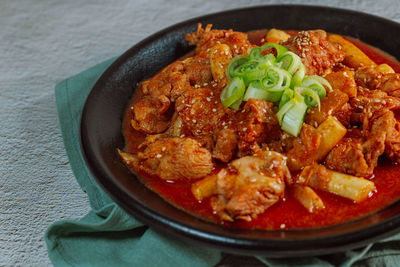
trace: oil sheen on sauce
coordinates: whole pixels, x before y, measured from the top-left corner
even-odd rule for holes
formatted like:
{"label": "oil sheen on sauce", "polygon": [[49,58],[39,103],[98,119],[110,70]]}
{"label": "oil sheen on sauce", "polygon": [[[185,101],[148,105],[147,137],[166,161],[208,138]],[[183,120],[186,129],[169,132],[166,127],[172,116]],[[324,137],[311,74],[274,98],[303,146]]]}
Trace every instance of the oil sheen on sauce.
{"label": "oil sheen on sauce", "polygon": [[[187,181],[166,181],[156,177],[143,174],[138,174],[139,178],[147,187],[156,192],[167,201],[173,205],[195,216],[211,221],[238,228],[279,229],[283,223],[286,229],[294,229],[326,226],[341,223],[352,219],[378,210],[392,203],[398,199],[400,195],[400,166],[381,156],[377,169],[375,168],[374,175],[370,178],[375,184],[377,189],[375,193],[367,200],[357,204],[347,199],[317,190],[316,191],[323,201],[326,208],[315,213],[310,213],[294,198],[290,188],[286,187],[285,197],[250,222],[241,221],[239,220],[232,223],[228,222],[222,222],[213,212],[210,206],[210,200],[207,199],[200,202],[195,199],[191,192],[191,183]],[[130,121],[132,116],[130,108],[142,94],[137,89],[126,111],[123,122],[123,132],[126,144],[125,151],[133,153],[137,152],[137,146],[144,140],[144,135],[133,130],[130,126]],[[350,41],[356,45],[374,61],[378,64],[385,63],[391,66],[396,72],[400,72],[400,64],[396,59],[376,48],[370,46],[356,39],[345,37]],[[253,43],[257,44],[262,37],[265,36],[265,30],[260,30],[249,33],[249,38]],[[216,173],[221,166],[217,166]]]}

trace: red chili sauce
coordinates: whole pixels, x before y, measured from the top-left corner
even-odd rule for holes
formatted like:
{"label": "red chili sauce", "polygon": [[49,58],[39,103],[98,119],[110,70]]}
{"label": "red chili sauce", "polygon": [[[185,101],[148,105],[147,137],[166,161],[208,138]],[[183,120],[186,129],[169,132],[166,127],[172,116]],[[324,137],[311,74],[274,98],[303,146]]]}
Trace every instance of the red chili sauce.
{"label": "red chili sauce", "polygon": [[[154,191],[171,204],[195,216],[211,221],[238,228],[279,229],[283,223],[287,229],[318,227],[336,224],[347,221],[356,217],[370,213],[383,208],[397,200],[400,195],[400,166],[382,156],[380,159],[373,176],[369,178],[375,183],[376,191],[370,198],[358,204],[348,199],[315,189],[325,204],[325,209],[310,214],[294,197],[292,190],[286,186],[285,197],[250,222],[238,220],[232,223],[221,221],[218,216],[213,213],[209,199],[198,202],[192,194],[190,181],[166,181],[158,177],[143,174],[139,175],[140,180],[149,188]],[[124,117],[123,124],[123,132],[126,143],[125,151],[129,153],[137,153],[137,147],[143,140],[145,135],[134,130],[129,124],[133,116],[129,109],[143,94],[137,90],[133,97]],[[396,72],[400,72],[400,63],[393,57],[376,48],[370,46],[356,39],[345,37],[358,47],[378,64],[385,63],[391,66]],[[249,40],[253,43],[258,44],[267,31],[262,30],[249,33]],[[219,170],[221,166],[216,166],[215,173]]]}

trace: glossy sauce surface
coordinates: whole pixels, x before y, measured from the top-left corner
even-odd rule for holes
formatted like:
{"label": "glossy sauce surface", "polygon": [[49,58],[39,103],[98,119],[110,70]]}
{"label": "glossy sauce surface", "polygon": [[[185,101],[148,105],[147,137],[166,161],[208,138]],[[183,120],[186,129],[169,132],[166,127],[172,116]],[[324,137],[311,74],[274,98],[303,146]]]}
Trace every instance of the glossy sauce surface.
{"label": "glossy sauce surface", "polygon": [[[290,188],[286,186],[285,198],[281,200],[256,218],[249,222],[239,220],[233,223],[222,222],[213,212],[208,198],[201,202],[197,201],[191,192],[191,182],[185,181],[166,181],[156,177],[147,175],[143,173],[139,175],[140,180],[149,188],[157,193],[167,201],[179,208],[204,219],[227,225],[234,227],[245,228],[278,229],[288,229],[318,227],[336,224],[376,211],[392,203],[398,199],[400,195],[400,166],[383,157],[381,157],[372,177],[369,178],[375,183],[377,189],[375,193],[367,200],[357,204],[347,199],[328,193],[316,190],[316,191],[323,201],[326,208],[315,213],[310,213],[294,198]],[[124,150],[131,153],[137,152],[137,147],[143,140],[145,135],[135,131],[130,125],[130,121],[132,117],[130,108],[141,96],[141,91],[137,89],[125,114],[123,122],[123,133],[125,138],[126,146]],[[373,60],[378,64],[385,63],[391,66],[396,72],[400,72],[400,65],[396,59],[383,52],[360,41],[352,38],[346,38],[357,46]],[[256,45],[265,34],[265,31],[261,30],[250,33],[249,39]],[[214,171],[216,173],[221,166],[217,166]]]}

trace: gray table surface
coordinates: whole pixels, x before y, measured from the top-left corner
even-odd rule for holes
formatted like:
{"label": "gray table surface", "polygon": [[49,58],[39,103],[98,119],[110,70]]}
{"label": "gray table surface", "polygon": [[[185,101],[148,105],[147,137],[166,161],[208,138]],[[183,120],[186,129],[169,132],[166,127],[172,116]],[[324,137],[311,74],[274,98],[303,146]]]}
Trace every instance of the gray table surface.
{"label": "gray table surface", "polygon": [[[86,197],[76,182],[71,170],[63,145],[59,128],[54,93],[54,85],[65,78],[82,71],[97,63],[120,54],[147,36],[177,22],[208,13],[234,8],[264,4],[280,3],[313,4],[348,8],[378,15],[400,22],[400,9],[396,0],[388,1],[364,1],[360,0],[342,1],[337,0],[293,1],[189,1],[185,0],[157,1],[144,0],[130,1],[64,1],[58,0],[28,1],[0,0],[0,266],[46,266],[51,264],[47,256],[43,235],[49,224],[60,219],[79,219],[89,211],[89,205]],[[245,258],[240,258],[240,263],[253,262]]]}

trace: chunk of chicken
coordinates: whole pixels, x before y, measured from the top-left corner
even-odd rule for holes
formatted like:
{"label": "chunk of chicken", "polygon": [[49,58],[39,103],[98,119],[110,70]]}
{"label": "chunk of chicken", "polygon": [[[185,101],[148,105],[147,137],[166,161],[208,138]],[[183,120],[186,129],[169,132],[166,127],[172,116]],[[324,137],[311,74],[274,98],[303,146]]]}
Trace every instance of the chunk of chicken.
{"label": "chunk of chicken", "polygon": [[345,138],[335,147],[331,151],[326,158],[325,163],[326,167],[344,173],[362,177],[370,176],[377,165],[378,157],[384,153],[384,143],[385,135],[375,136],[375,137],[364,143],[361,138]]}
{"label": "chunk of chicken", "polygon": [[194,136],[205,135],[209,135],[213,134],[214,130],[219,127],[223,120],[228,114],[234,112],[223,106],[218,96],[216,96],[212,90],[201,88],[192,91],[188,91],[183,94],[177,99],[175,108],[182,120],[185,126]]}
{"label": "chunk of chicken", "polygon": [[290,170],[295,171],[299,170],[304,167],[311,164],[315,161],[313,156],[316,152],[321,142],[321,134],[313,127],[307,124],[303,124],[300,134],[300,136],[295,139],[293,143],[293,148],[287,153],[288,161],[288,165]]}
{"label": "chunk of chicken", "polygon": [[149,95],[155,98],[162,96],[164,96],[171,100],[172,102],[190,86],[189,78],[186,72],[186,67],[184,62],[180,61],[176,61],[166,67],[160,72],[154,76],[149,80],[142,83],[141,88],[144,95]]}
{"label": "chunk of chicken", "polygon": [[363,122],[364,135],[369,139],[377,138],[375,136],[384,136],[385,150],[385,154],[391,159],[400,163],[400,122],[396,120],[395,116],[393,112],[387,109],[379,109],[372,113],[363,112],[364,118]]}
{"label": "chunk of chicken", "polygon": [[316,74],[321,76],[330,73],[334,65],[339,62],[343,61],[345,54],[341,51],[340,47],[335,44],[330,43],[327,39],[327,35],[325,31],[321,30],[315,30],[313,31],[301,31],[296,35],[288,39],[283,45],[295,53],[300,56],[306,68],[306,74],[309,75]]}
{"label": "chunk of chicken", "polygon": [[170,105],[169,99],[164,96],[159,96],[158,98],[154,98],[150,96],[143,96],[133,107],[133,118],[131,121],[131,126],[136,130],[148,134],[152,134],[164,132],[168,128],[169,124],[169,117],[166,113]]}
{"label": "chunk of chicken", "polygon": [[223,162],[229,162],[232,158],[236,149],[238,141],[238,138],[234,130],[230,129],[222,129],[218,134],[215,147],[214,146],[213,153],[213,157],[217,158]]}
{"label": "chunk of chicken", "polygon": [[235,117],[237,121],[235,124],[239,135],[239,142],[238,146],[242,156],[251,150],[254,145],[258,146],[257,143],[261,143],[270,140],[274,140],[280,133],[280,128],[274,111],[273,110],[273,103],[262,100],[250,98],[246,103],[241,112],[237,113]]}
{"label": "chunk of chicken", "polygon": [[211,48],[209,54],[211,67],[211,71],[214,81],[220,84],[222,84],[222,82],[225,86],[228,82],[228,80],[226,76],[226,69],[230,62],[232,58],[232,52],[228,45],[226,44],[217,44]]}
{"label": "chunk of chicken", "polygon": [[213,170],[213,165],[210,152],[204,148],[195,140],[188,138],[165,137],[161,135],[156,136],[149,136],[141,146],[144,150],[136,155],[131,155],[126,153],[120,152],[120,154],[125,163],[137,171],[142,171],[151,175],[156,175],[166,180],[189,179],[195,179],[203,177],[209,174]]}
{"label": "chunk of chicken", "polygon": [[232,30],[211,30],[212,26],[211,24],[208,24],[204,30],[199,22],[197,31],[193,33],[186,34],[186,39],[190,45],[196,45],[196,53],[204,52],[211,48],[217,44],[227,44],[233,53],[233,57],[234,56],[242,54],[247,54],[249,50],[252,46],[249,41],[246,33],[239,32],[235,32]]}
{"label": "chunk of chicken", "polygon": [[373,90],[376,89],[380,90],[388,94],[389,96],[400,97],[400,74],[391,72],[381,67],[383,64],[376,67],[372,66],[373,67],[363,67],[358,69],[355,74],[355,78],[358,85],[368,88]]}
{"label": "chunk of chicken", "polygon": [[212,199],[212,206],[214,210],[223,220],[231,221],[238,219],[249,221],[256,217],[278,201],[283,196],[285,187],[285,178],[291,176],[287,168],[285,157],[280,153],[268,151],[262,151],[252,156],[243,157],[231,162],[231,170],[225,168],[220,171],[217,176],[217,196]]}

